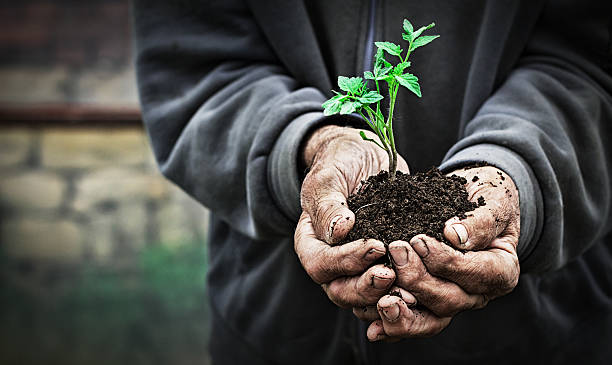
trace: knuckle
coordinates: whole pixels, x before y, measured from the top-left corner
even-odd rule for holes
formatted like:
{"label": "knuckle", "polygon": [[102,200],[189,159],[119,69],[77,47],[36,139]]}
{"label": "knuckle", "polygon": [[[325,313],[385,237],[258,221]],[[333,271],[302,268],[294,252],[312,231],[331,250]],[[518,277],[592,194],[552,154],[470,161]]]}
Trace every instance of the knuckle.
{"label": "knuckle", "polygon": [[400,286],[409,291],[413,289],[418,288],[425,276],[425,270],[402,270],[398,275],[398,281],[401,285]]}
{"label": "knuckle", "polygon": [[363,270],[363,266],[362,261],[358,254],[352,253],[343,257],[337,264],[343,269],[342,271],[347,273],[354,274],[359,272]]}
{"label": "knuckle", "polygon": [[330,284],[323,287],[328,297],[333,303],[342,308],[349,308],[354,306],[350,302],[345,296],[344,291],[343,285],[333,280]]}
{"label": "knuckle", "polygon": [[436,301],[435,307],[430,308],[436,315],[440,317],[445,317],[452,316],[464,310],[466,306],[466,301],[461,298],[459,294],[452,290],[445,290]]}
{"label": "knuckle", "polygon": [[501,269],[496,274],[490,276],[490,279],[488,283],[491,290],[489,291],[495,294],[495,296],[501,296],[509,293],[515,288],[518,283],[520,271],[518,264],[518,260],[514,259],[510,265],[506,265],[505,263],[500,263],[499,266]]}
{"label": "knuckle", "polygon": [[321,284],[327,281],[327,277],[328,271],[322,264],[320,260],[312,260],[305,262],[304,267],[309,276],[318,284]]}

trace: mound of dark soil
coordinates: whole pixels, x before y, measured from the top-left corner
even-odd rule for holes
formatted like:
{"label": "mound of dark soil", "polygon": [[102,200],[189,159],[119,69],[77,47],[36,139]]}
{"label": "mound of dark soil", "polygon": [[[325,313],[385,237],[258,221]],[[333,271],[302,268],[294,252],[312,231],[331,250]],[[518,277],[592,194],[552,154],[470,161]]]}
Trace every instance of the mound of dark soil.
{"label": "mound of dark soil", "polygon": [[465,218],[467,213],[486,203],[481,196],[477,203],[468,201],[468,194],[465,188],[466,179],[455,175],[445,176],[435,167],[424,173],[416,173],[412,175],[404,174],[398,171],[394,181],[388,180],[388,173],[384,171],[367,179],[357,193],[349,197],[348,206],[356,215],[355,224],[344,241],[348,242],[363,238],[376,238],[386,244],[398,240],[408,241],[417,234],[425,234],[447,243],[443,235],[444,223],[449,219],[455,216]]}

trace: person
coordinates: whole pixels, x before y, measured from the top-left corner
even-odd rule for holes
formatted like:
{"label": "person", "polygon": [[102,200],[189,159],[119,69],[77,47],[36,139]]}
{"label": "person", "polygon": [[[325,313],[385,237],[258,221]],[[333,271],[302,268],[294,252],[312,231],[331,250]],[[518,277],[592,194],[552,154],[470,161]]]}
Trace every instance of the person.
{"label": "person", "polygon": [[[478,361],[486,363],[606,363],[612,356],[612,246],[610,232],[610,124],[612,113],[611,3],[594,0],[485,2],[418,1],[207,1],[138,1],[134,1],[137,77],[144,122],[162,173],[210,210],[208,287],[211,311],[210,353],[215,364],[387,364],[392,362],[463,363]],[[421,171],[438,164],[443,172],[503,182],[483,189],[468,180],[467,191],[484,195],[488,204],[464,220],[449,220],[444,232],[453,248],[421,234],[407,242],[393,242],[388,248],[397,264],[395,271],[372,263],[385,252],[381,242],[367,239],[334,246],[351,228],[355,215],[342,203],[366,176],[387,168],[384,152],[361,140],[357,131],[367,125],[354,115],[323,117],[321,105],[331,94],[337,75],[358,75],[372,67],[373,41],[386,40],[401,44],[401,28],[404,17],[419,25],[434,21],[440,38],[411,58],[424,95],[420,100],[400,90],[394,124],[402,171]],[[400,290],[402,297],[388,295],[390,290]]]}

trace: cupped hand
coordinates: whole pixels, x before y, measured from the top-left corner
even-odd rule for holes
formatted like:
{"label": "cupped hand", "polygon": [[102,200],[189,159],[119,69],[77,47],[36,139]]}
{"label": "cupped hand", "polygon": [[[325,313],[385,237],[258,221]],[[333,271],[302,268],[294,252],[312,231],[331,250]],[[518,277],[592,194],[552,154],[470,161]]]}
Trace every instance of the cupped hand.
{"label": "cupped hand", "polygon": [[482,196],[487,204],[469,213],[465,219],[453,218],[446,222],[444,236],[454,247],[445,244],[425,235],[416,235],[409,243],[398,241],[388,245],[396,267],[396,285],[408,294],[408,300],[392,295],[385,295],[376,303],[380,319],[374,319],[366,334],[370,340],[396,340],[402,338],[432,336],[443,330],[457,313],[465,310],[482,308],[492,299],[509,293],[516,286],[520,272],[520,267],[516,250],[520,232],[520,216],[518,192],[511,178],[501,170],[490,166],[458,170],[452,173],[466,178],[468,182],[466,186],[471,201],[476,201]]}
{"label": "cupped hand", "polygon": [[[320,285],[334,303],[345,308],[375,306],[379,298],[388,292],[395,278],[393,270],[383,265],[370,266],[387,252],[383,242],[373,240],[360,240],[334,246],[344,238],[354,224],[355,216],[347,207],[347,197],[356,191],[362,181],[384,169],[388,169],[388,161],[387,154],[375,145],[362,140],[357,129],[334,126],[327,126],[319,129],[307,140],[303,153],[304,162],[310,169],[302,185],[301,198],[303,212],[296,228],[294,239],[294,247],[302,265],[311,278]],[[398,169],[408,173],[408,167],[403,159],[399,156]],[[375,139],[373,132],[363,130],[368,137]]]}

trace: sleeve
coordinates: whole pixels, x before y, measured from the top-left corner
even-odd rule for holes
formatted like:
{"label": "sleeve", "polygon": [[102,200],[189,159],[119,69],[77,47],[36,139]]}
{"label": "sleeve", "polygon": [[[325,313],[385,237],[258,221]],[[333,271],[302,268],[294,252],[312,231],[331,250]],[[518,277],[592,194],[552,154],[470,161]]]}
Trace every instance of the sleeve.
{"label": "sleeve", "polygon": [[133,5],[138,86],[144,121],[157,160],[163,174],[241,233],[255,239],[291,235],[301,210],[299,200],[300,182],[297,164],[300,143],[309,130],[329,121],[323,118],[321,104],[326,98],[319,90],[301,85],[286,72],[267,43],[248,9],[241,2],[228,0],[200,2],[135,0]]}
{"label": "sleeve", "polygon": [[567,7],[547,8],[539,22],[517,66],[504,83],[484,104],[472,120],[467,123],[461,139],[448,152],[441,167],[447,171],[473,162],[484,161],[506,171],[516,183],[520,197],[521,230],[518,251],[522,272],[542,272],[557,269],[583,253],[610,229],[610,141],[612,124],[612,93],[610,30],[610,5],[603,5],[604,9],[595,1],[584,0],[577,7],[575,2],[566,2]]}

